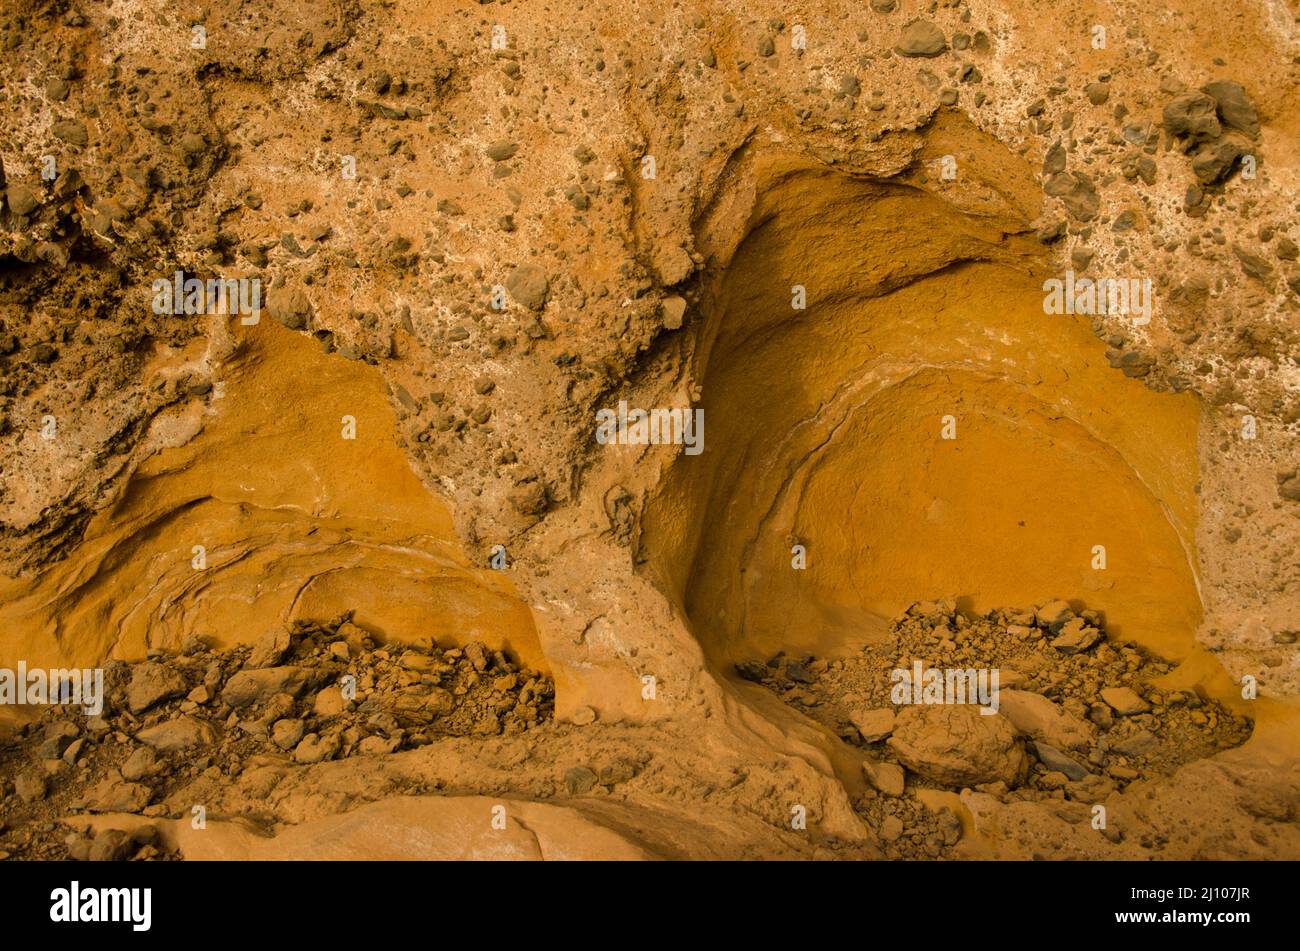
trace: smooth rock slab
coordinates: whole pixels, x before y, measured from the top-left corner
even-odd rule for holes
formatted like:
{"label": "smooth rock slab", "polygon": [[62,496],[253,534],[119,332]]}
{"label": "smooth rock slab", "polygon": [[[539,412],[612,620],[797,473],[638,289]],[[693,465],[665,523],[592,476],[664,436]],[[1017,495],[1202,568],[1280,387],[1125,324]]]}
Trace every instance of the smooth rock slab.
{"label": "smooth rock slab", "polygon": [[[361,806],[357,809],[288,827],[272,839],[241,821],[209,821],[205,830],[192,830],[188,818],[169,825],[159,824],[166,845],[179,849],[187,860],[225,859],[287,861],[330,860],[644,860],[658,857],[633,840],[570,807],[486,797],[397,797]],[[504,820],[504,829],[492,827],[496,814]],[[493,807],[505,807],[494,815]]]}

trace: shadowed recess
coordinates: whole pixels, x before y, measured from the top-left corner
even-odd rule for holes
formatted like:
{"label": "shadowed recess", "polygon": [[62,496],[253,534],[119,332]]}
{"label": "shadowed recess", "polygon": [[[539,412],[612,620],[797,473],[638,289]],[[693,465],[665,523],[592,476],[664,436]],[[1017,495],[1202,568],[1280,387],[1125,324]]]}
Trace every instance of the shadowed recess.
{"label": "shadowed recess", "polygon": [[[1179,660],[1191,652],[1201,608],[1193,566],[1198,403],[1192,395],[1159,394],[1110,368],[1084,317],[1044,315],[1040,254],[1020,222],[972,216],[915,187],[857,180],[825,170],[772,160],[758,165],[758,197],[746,236],[701,305],[707,318],[696,354],[709,440],[702,457],[675,459],[647,511],[645,549],[715,663],[763,658],[779,650],[835,654],[884,633],[887,620],[916,600],[956,597],[975,611],[1066,597],[1106,612],[1109,631]],[[806,310],[791,307],[793,285],[806,287]],[[806,550],[806,569],[791,566],[796,544]],[[1105,569],[1096,570],[1097,545],[1105,549]]]}

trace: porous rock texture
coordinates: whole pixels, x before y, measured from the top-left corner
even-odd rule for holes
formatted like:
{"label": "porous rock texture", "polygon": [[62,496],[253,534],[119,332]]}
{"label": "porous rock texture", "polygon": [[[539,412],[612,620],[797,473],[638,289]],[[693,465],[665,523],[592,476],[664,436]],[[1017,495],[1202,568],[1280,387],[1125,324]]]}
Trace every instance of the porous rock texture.
{"label": "porous rock texture", "polygon": [[[1299,857],[1300,530],[1297,17],[1287,5],[1180,0],[1147,17],[1118,2],[679,3],[213,2],[194,13],[154,0],[16,0],[0,16],[0,666],[109,668],[108,706],[99,718],[5,706],[0,853],[22,857],[882,857]],[[865,740],[788,702],[817,672],[898,643],[926,616],[926,647],[978,668],[1002,638],[1029,642],[1050,667],[1103,648],[1107,677],[1080,676],[1071,700],[1150,670],[1142,691],[1196,700],[1235,732],[1166,773],[1140,774],[1102,737],[1087,764],[1009,719],[996,721],[1005,777],[918,773],[884,815],[862,771]],[[636,407],[703,408],[705,450],[598,443],[594,414],[623,400]],[[261,281],[261,315],[157,313],[153,282],[183,276]],[[1045,282],[1067,277],[1150,280],[1152,313],[1045,313]],[[909,712],[900,729],[938,729],[941,749],[953,715]],[[1021,686],[1056,702],[1061,682],[1046,669]],[[1098,831],[1090,809],[1102,795],[1114,824]],[[988,624],[987,649],[955,635]]]}

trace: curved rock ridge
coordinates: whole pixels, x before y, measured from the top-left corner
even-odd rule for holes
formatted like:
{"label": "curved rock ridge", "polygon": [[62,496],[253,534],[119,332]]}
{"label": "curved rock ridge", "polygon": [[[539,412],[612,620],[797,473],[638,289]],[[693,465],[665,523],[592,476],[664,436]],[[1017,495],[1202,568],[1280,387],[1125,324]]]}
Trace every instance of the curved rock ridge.
{"label": "curved rock ridge", "polygon": [[[797,647],[831,654],[867,640],[916,598],[960,595],[980,610],[1078,592],[1107,613],[1111,631],[1175,657],[1193,654],[1200,613],[1195,554],[1198,406],[1192,395],[1158,394],[1111,371],[1085,318],[1044,313],[1041,254],[1021,236],[1026,224],[1009,214],[978,214],[903,183],[863,181],[776,158],[759,162],[751,229],[710,291],[696,364],[713,455],[676,459],[647,514],[646,544],[662,574],[678,585],[704,645],[718,657],[735,659]],[[791,287],[806,288],[806,309],[791,306]],[[806,569],[792,567],[795,546],[805,552]]]}
{"label": "curved rock ridge", "polygon": [[393,414],[374,369],[321,353],[314,344],[272,323],[250,329],[221,370],[221,396],[204,409],[192,404],[154,426],[178,432],[128,478],[118,497],[91,521],[80,544],[65,559],[30,577],[5,581],[0,598],[0,653],[10,664],[94,666],[110,658],[140,660],[149,649],[177,650],[192,636],[221,646],[254,641],[270,630],[301,622],[323,622],[349,612],[355,625],[382,640],[462,644],[472,640],[515,653],[534,669],[546,669],[528,607],[516,595],[506,572],[469,564],[445,506],[416,476],[395,440]]}

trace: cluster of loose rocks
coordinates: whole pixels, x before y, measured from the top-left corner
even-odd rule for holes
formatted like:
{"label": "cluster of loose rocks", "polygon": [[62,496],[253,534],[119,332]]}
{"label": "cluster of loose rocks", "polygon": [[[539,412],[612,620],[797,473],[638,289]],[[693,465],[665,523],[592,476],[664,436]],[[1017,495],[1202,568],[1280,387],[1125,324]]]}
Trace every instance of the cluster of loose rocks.
{"label": "cluster of loose rocks", "polygon": [[[978,789],[1008,802],[1065,799],[1094,804],[1140,780],[1169,774],[1185,763],[1243,743],[1250,736],[1251,722],[1191,690],[1161,690],[1149,681],[1171,670],[1171,665],[1136,647],[1107,642],[1102,615],[1061,601],[967,617],[946,601],[916,603],[893,623],[889,639],[842,660],[778,654],[766,661],[737,664],[740,676],[776,691],[784,700],[864,751],[863,773],[871,789],[857,804],[890,856],[937,857],[957,840],[937,812],[912,801],[927,790]],[[894,703],[895,671],[915,672],[918,662],[922,671],[998,671],[997,714],[981,713],[979,696],[968,696],[967,702]]]}
{"label": "cluster of loose rocks", "polygon": [[382,755],[426,745],[446,736],[522,734],[553,717],[553,682],[475,641],[458,648],[381,646],[345,616],[327,625],[272,631],[254,645],[215,651],[194,639],[174,656],[155,651],[146,663],[115,663],[105,670],[105,703],[101,715],[86,717],[78,707],[51,707],[0,748],[0,857],[49,858],[157,858],[166,856],[150,833],[136,829],[124,837],[56,836],[56,820],[77,813],[131,813],[150,818],[174,817],[164,800],[174,791],[203,776],[233,783],[246,768],[273,760],[306,766],[337,758]]}
{"label": "cluster of loose rocks", "polygon": [[[1213,186],[1226,179],[1243,157],[1252,153],[1261,129],[1256,108],[1242,86],[1235,81],[1215,81],[1196,91],[1180,91],[1163,107],[1162,120],[1165,129],[1191,158],[1191,167],[1200,186]],[[1194,186],[1188,191],[1187,208],[1197,208],[1203,201],[1203,192]]]}

